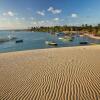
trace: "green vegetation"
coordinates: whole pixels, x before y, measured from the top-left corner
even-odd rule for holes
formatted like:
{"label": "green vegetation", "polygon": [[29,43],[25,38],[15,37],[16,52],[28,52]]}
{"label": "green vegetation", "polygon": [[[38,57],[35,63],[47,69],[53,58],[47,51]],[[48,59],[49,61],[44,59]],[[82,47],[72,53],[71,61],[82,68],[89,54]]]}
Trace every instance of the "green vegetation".
{"label": "green vegetation", "polygon": [[80,26],[70,26],[64,25],[66,26],[61,26],[47,27],[32,27],[26,30],[28,31],[41,32],[63,32],[63,31],[67,32],[71,33],[69,32],[75,31],[80,32],[82,34],[87,33],[100,36],[100,24],[99,24],[96,26],[89,25],[85,24],[84,26],[84,24]]}

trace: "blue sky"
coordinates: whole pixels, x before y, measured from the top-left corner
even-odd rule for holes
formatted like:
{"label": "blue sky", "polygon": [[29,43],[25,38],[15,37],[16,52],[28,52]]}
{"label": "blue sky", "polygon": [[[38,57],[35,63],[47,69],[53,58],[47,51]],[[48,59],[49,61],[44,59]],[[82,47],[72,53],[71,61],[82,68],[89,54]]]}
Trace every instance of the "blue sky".
{"label": "blue sky", "polygon": [[73,25],[90,24],[96,24],[100,23],[100,11],[99,13],[100,7],[100,0],[0,0],[0,29],[10,29],[25,28],[33,26],[46,26],[63,25]]}

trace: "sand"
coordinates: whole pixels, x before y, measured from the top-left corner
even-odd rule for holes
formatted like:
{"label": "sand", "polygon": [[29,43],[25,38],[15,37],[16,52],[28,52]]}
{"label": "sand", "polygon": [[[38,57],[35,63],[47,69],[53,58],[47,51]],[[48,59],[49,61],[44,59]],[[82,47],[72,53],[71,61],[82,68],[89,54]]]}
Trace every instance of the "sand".
{"label": "sand", "polygon": [[95,36],[92,34],[84,34],[87,36],[93,39],[100,40],[100,36]]}
{"label": "sand", "polygon": [[72,47],[64,48],[57,48],[40,50],[36,50],[7,53],[1,53],[0,56],[0,100],[100,100],[100,46],[95,45],[95,46]]}

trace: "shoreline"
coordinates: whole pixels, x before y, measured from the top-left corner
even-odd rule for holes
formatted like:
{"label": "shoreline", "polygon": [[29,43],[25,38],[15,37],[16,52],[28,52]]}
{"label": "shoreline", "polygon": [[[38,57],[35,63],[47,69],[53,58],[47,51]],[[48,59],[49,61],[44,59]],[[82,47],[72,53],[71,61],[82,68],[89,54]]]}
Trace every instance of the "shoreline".
{"label": "shoreline", "polygon": [[[91,38],[96,39],[100,39],[100,37],[98,36],[93,36],[95,35],[88,33],[84,33],[86,34],[80,35],[81,36],[85,35],[90,37]],[[77,33],[77,31],[71,31],[71,33]],[[62,31],[65,33],[70,33],[67,31]],[[81,33],[80,31],[79,34]]]}
{"label": "shoreline", "polygon": [[37,49],[33,49],[29,50],[31,49],[27,50],[23,50],[19,51],[21,50],[17,51],[13,51],[5,52],[0,52],[0,54],[4,54],[13,53],[17,53],[30,52],[36,52],[41,51],[48,50],[52,49],[50,50],[55,49],[62,49],[67,48],[65,49],[70,48],[74,48],[72,49],[76,48],[83,47],[81,48],[92,46],[99,46],[99,44],[92,44],[88,45],[84,45],[74,46],[63,47],[61,47],[55,48],[57,47],[53,48],[49,48]]}
{"label": "shoreline", "polygon": [[93,34],[84,34],[87,36],[93,39],[95,39],[99,40],[100,38],[100,37],[92,35]]}

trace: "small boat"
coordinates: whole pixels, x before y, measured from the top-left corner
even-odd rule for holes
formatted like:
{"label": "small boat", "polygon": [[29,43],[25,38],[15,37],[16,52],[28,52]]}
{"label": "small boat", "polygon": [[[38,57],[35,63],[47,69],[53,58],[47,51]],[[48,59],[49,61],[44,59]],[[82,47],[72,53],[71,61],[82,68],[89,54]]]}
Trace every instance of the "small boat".
{"label": "small boat", "polygon": [[79,43],[85,45],[89,43],[86,41],[82,42]]}
{"label": "small boat", "polygon": [[62,40],[65,38],[60,37],[57,39]]}
{"label": "small boat", "polygon": [[24,41],[22,40],[16,40],[16,43],[22,43]]}
{"label": "small boat", "polygon": [[65,36],[65,33],[56,33],[57,36]]}
{"label": "small boat", "polygon": [[46,41],[45,43],[49,45],[56,46],[57,46],[57,43],[52,41]]}
{"label": "small boat", "polygon": [[69,37],[62,37],[64,38],[61,37],[57,39],[60,39],[58,40],[67,41],[73,41],[73,38]]}
{"label": "small boat", "polygon": [[69,41],[73,41],[72,37],[71,39],[70,37]]}
{"label": "small boat", "polygon": [[76,37],[73,36],[70,38],[74,39]]}
{"label": "small boat", "polygon": [[8,35],[8,39],[11,40],[13,40],[18,39],[14,36]]}
{"label": "small boat", "polygon": [[17,38],[9,35],[6,37],[0,37],[0,42],[7,42],[15,39]]}

